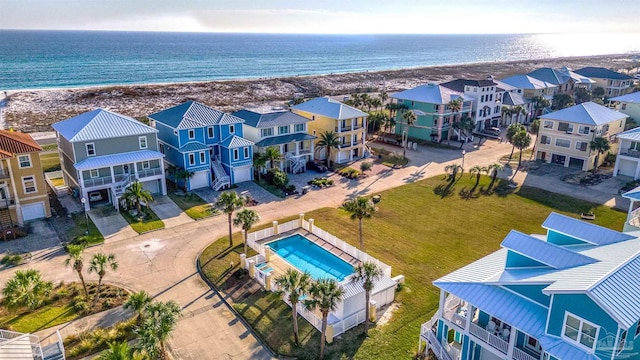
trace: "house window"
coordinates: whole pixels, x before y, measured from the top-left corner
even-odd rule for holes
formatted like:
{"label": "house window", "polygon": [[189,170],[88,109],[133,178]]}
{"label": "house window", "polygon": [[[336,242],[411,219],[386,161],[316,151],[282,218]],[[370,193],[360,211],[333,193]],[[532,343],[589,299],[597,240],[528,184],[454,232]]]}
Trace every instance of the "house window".
{"label": "house window", "polygon": [[142,136],[140,137],[139,138],[139,145],[140,149],[147,149],[147,140],[146,136]]}
{"label": "house window", "polygon": [[203,164],[205,163],[205,152],[201,152],[199,153],[200,157],[200,163]]}
{"label": "house window", "polygon": [[[480,99],[480,102],[484,102],[484,95],[482,95]],[[483,90],[484,92],[484,89]]]}
{"label": "house window", "polygon": [[188,137],[191,141],[191,139],[195,139],[195,131],[193,129],[189,129],[191,130],[188,130]]}
{"label": "house window", "polygon": [[602,126],[602,134],[606,134],[609,130],[609,124],[606,124]]}
{"label": "house window", "polygon": [[163,143],[159,143],[158,145],[159,149],[159,151],[163,154],[165,154],[165,148]]}
{"label": "house window", "polygon": [[190,153],[189,156],[189,165],[194,165],[195,163],[195,155],[192,153]]}
{"label": "house window", "polygon": [[29,154],[25,154],[27,155],[19,155],[18,157],[19,167],[22,168],[27,168],[31,167],[31,159]]}
{"label": "house window", "polygon": [[37,189],[35,180],[34,176],[25,176],[27,177],[22,177],[22,181],[24,192],[25,194],[38,192],[37,191]]}
{"label": "house window", "polygon": [[550,144],[551,142],[551,138],[545,135],[542,135],[540,139],[541,139],[540,142],[542,144]]}
{"label": "house window", "polygon": [[564,122],[560,122],[558,126],[558,131],[565,131],[568,133],[572,132],[573,130],[573,124],[571,124]]}
{"label": "house window", "polygon": [[85,144],[86,148],[86,152],[87,156],[93,156],[96,154],[95,151],[95,147],[93,143],[89,143]]}
{"label": "house window", "polygon": [[579,345],[591,350],[594,348],[595,342],[599,329],[599,327],[568,313],[567,313],[565,318],[563,336],[566,339],[572,340]]}
{"label": "house window", "polygon": [[288,126],[279,126],[278,131],[278,132],[280,135],[284,134],[288,134],[290,129],[291,128],[287,125]]}
{"label": "house window", "polygon": [[569,148],[570,146],[570,141],[565,139],[556,139],[556,143],[555,145],[559,147]]}
{"label": "house window", "polygon": [[576,150],[582,151],[586,151],[587,149],[588,143],[586,142],[576,142]]}
{"label": "house window", "polygon": [[294,127],[295,132],[304,132],[305,130],[305,124],[295,124]]}
{"label": "house window", "polygon": [[245,147],[243,148],[244,152],[244,158],[247,159],[249,158],[249,148],[247,147]]}
{"label": "house window", "polygon": [[627,103],[626,105],[626,103],[622,103],[621,108],[621,110],[626,110]]}
{"label": "house window", "polygon": [[261,134],[262,136],[263,137],[273,136],[273,128],[265,128],[261,130]]}
{"label": "house window", "polygon": [[315,121],[315,115],[312,115],[312,119],[310,120]]}
{"label": "house window", "polygon": [[588,135],[590,131],[590,127],[588,126],[580,126],[578,132],[583,135]]}
{"label": "house window", "polygon": [[235,125],[231,124],[229,126],[229,133],[232,134],[235,132]]}
{"label": "house window", "polygon": [[239,153],[238,149],[233,149],[233,156],[234,160],[238,160],[239,158]]}
{"label": "house window", "polygon": [[97,178],[99,177],[99,173],[98,169],[91,169],[89,172],[89,177],[92,178]]}
{"label": "house window", "polygon": [[208,138],[214,138],[214,128],[212,127],[208,127],[207,130],[208,134]]}
{"label": "house window", "polygon": [[544,121],[543,127],[546,129],[553,129],[553,122],[551,121]]}
{"label": "house window", "polygon": [[634,338],[638,337],[639,334],[640,336],[640,321],[639,321],[636,326],[636,328]]}
{"label": "house window", "polygon": [[626,339],[627,335],[627,331],[625,330],[621,332],[620,337],[618,341],[617,350],[616,348],[617,352],[618,353],[622,352],[625,348]]}
{"label": "house window", "polygon": [[150,168],[150,164],[149,161],[143,161],[142,164],[142,169],[148,169]]}

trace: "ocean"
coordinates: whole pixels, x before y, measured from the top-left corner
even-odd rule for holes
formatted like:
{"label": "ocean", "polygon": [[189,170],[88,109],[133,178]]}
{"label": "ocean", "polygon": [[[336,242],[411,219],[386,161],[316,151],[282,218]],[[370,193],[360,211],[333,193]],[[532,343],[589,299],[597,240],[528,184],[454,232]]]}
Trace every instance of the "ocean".
{"label": "ocean", "polygon": [[0,30],[0,90],[34,89],[122,84],[149,84],[247,78],[257,78],[371,71],[440,65],[522,60],[556,57],[632,53],[640,53],[639,34],[577,34],[457,35],[316,35],[130,32],[46,31],[26,31]]}

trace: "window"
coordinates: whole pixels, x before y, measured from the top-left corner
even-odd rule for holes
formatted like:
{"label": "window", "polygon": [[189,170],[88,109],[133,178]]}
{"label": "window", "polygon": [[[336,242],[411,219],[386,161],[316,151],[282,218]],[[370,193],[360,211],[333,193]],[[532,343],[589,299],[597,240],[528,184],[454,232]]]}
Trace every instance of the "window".
{"label": "window", "polygon": [[561,139],[556,139],[556,143],[555,145],[559,147],[569,148],[570,146],[570,142],[569,140]]}
{"label": "window", "polygon": [[291,128],[287,125],[285,126],[279,126],[278,131],[278,132],[280,135],[284,134],[288,134],[290,129]]}
{"label": "window", "polygon": [[564,122],[560,122],[558,126],[558,131],[565,131],[568,133],[572,132],[573,130],[573,124],[571,124]]}
{"label": "window", "polygon": [[150,168],[150,164],[149,161],[143,161],[142,164],[142,169],[148,169]]}
{"label": "window", "polygon": [[208,134],[208,138],[214,138],[214,128],[212,127],[208,127],[207,130]]}
{"label": "window", "polygon": [[195,155],[192,153],[190,153],[189,156],[189,165],[194,165],[195,163]]}
{"label": "window", "polygon": [[576,150],[582,151],[586,151],[587,149],[588,143],[586,142],[578,142],[580,141],[576,142],[576,147],[575,145]]}
{"label": "window", "polygon": [[199,153],[200,157],[200,163],[203,164],[205,163],[205,152],[201,152]]}
{"label": "window", "polygon": [[95,151],[95,147],[93,143],[89,143],[85,144],[86,148],[86,152],[87,156],[93,156],[96,154]]}
{"label": "window", "polygon": [[146,149],[147,147],[147,140],[146,136],[140,136],[139,139],[139,145],[140,149]]}
{"label": "window", "polygon": [[273,136],[273,128],[265,128],[261,130],[261,136],[264,137]]}
{"label": "window", "polygon": [[553,122],[551,121],[544,121],[543,127],[546,129],[553,129]]}
{"label": "window", "polygon": [[231,124],[229,126],[229,133],[232,134],[235,132],[235,125]]}
{"label": "window", "polygon": [[238,149],[233,149],[233,156],[234,160],[238,160],[239,158],[239,153]]}
{"label": "window", "polygon": [[244,152],[244,158],[247,159],[249,158],[249,148],[247,147],[245,147],[243,148]]}
{"label": "window", "polygon": [[91,169],[89,172],[89,177],[92,178],[97,178],[99,177],[99,173],[98,169]]}
{"label": "window", "polygon": [[305,124],[295,124],[294,127],[294,131],[297,132],[301,132],[305,131]]}
{"label": "window", "polygon": [[314,121],[315,119],[315,115],[312,115],[312,119],[310,120]]}
{"label": "window", "polygon": [[[484,102],[484,95],[482,95],[480,99],[480,102]],[[484,89],[483,90],[484,92]]]}
{"label": "window", "polygon": [[191,130],[188,130],[188,138],[191,139],[195,139],[195,131],[193,129],[189,129]]}
{"label": "window", "polygon": [[564,338],[569,339],[586,348],[592,350],[595,344],[599,328],[595,325],[567,313],[565,319],[563,335]]}
{"label": "window", "polygon": [[578,133],[584,135],[588,135],[590,132],[590,127],[588,126],[579,126],[579,128]]}
{"label": "window", "polygon": [[626,103],[622,103],[621,108],[621,110],[626,110],[627,103],[626,105]]}
{"label": "window", "polygon": [[542,144],[550,144],[551,142],[551,138],[545,135],[543,135],[539,138],[541,139],[540,142]]}
{"label": "window", "polygon": [[493,101],[493,95],[492,93],[489,97],[489,101]]}
{"label": "window", "polygon": [[618,340],[618,344],[616,349],[618,354],[619,353],[622,352],[625,348],[626,339],[627,335],[627,331],[625,330],[621,332],[620,337]]}
{"label": "window", "polygon": [[165,148],[163,143],[159,143],[158,145],[159,149],[159,151],[163,154],[165,154]]}
{"label": "window", "polygon": [[18,157],[19,167],[22,168],[27,168],[31,167],[31,162],[30,155],[28,154],[24,155],[19,155]]}
{"label": "window", "polygon": [[33,176],[25,176],[27,177],[22,177],[22,181],[24,192],[25,194],[37,192],[36,184],[35,180]]}
{"label": "window", "polygon": [[602,126],[602,134],[606,134],[609,130],[609,124],[606,124]]}
{"label": "window", "polygon": [[640,321],[639,321],[636,326],[636,328],[634,338],[638,337],[639,334],[640,336]]}

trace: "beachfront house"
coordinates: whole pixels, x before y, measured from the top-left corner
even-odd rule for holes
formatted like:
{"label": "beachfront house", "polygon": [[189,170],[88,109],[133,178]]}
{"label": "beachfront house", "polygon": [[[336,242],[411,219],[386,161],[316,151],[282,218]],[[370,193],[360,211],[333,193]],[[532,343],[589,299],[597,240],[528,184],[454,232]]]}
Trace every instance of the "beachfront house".
{"label": "beachfront house", "polygon": [[[151,121],[151,125],[157,129],[158,135],[159,150],[165,155],[165,161],[169,177],[178,183],[186,181],[186,189],[191,190],[206,187],[212,187],[215,191],[238,183],[253,180],[253,143],[243,137],[243,120],[237,117],[212,108],[194,101],[189,101],[147,116]],[[178,169],[185,170],[191,175],[184,181],[178,174]]]}
{"label": "beachfront house", "polygon": [[551,213],[541,226],[547,233],[530,235],[513,230],[503,239],[500,250],[432,282],[440,291],[439,307],[433,318],[422,326],[419,340],[421,351],[432,350],[438,360],[563,360],[636,359],[640,350],[640,309],[637,300],[640,295],[640,243],[639,232],[619,232],[557,213]]}
{"label": "beachfront house", "polygon": [[51,125],[56,133],[64,181],[80,199],[84,199],[85,210],[98,205],[112,203],[116,209],[120,209],[119,199],[130,183],[136,180],[140,181],[145,189],[154,194],[166,195],[165,173],[162,164],[163,154],[158,151],[157,130],[135,119],[99,108]]}
{"label": "beachfront house", "polygon": [[29,134],[4,130],[0,130],[0,225],[1,229],[11,228],[16,224],[23,225],[25,221],[51,216],[49,199],[47,193],[47,186],[44,179],[40,156],[42,149]]}
{"label": "beachfront house", "polygon": [[[464,116],[471,116],[473,109],[473,99],[462,93],[443,86],[430,83],[396,93],[391,96],[398,104],[405,105],[408,111],[413,111],[416,116],[416,121],[410,127],[403,119],[403,111],[397,111],[395,130],[396,134],[405,137],[436,142],[449,139],[453,137],[468,140],[472,140],[472,135],[453,128],[452,124]],[[459,99],[463,102],[459,112],[453,112],[448,104],[452,101]]]}
{"label": "beachfront house", "polygon": [[595,81],[587,77],[574,72],[570,69],[566,67],[555,69],[547,67],[537,69],[527,74],[529,76],[544,82],[556,85],[555,94],[566,94],[573,96],[576,89],[582,87],[587,89],[591,89],[591,85],[595,83]]}
{"label": "beachfront house", "polygon": [[544,109],[535,109],[534,98],[541,97],[551,102],[557,86],[547,82],[536,79],[528,75],[519,74],[501,80],[502,83],[505,83],[516,88],[516,93],[520,95],[529,103],[526,121],[527,122],[534,119],[543,113],[550,111],[550,108]]}
{"label": "beachfront house", "polygon": [[[498,80],[493,80],[497,84],[497,88],[500,90],[501,107],[500,112],[500,126],[505,127],[515,123],[528,123],[534,110],[533,103],[523,97],[522,90]],[[518,109],[522,109],[524,111],[515,111]],[[504,110],[505,108],[509,110],[506,113]]]}
{"label": "beachfront house", "polygon": [[633,79],[631,76],[601,67],[585,67],[574,71],[578,74],[590,78],[596,82],[592,85],[592,89],[599,87],[604,88],[604,97],[615,97],[624,95],[630,92],[633,85]]}
{"label": "beachfront house", "polygon": [[[326,97],[318,97],[291,107],[291,111],[310,120],[307,124],[307,131],[309,134],[317,137],[316,144],[322,133],[329,131],[336,133],[340,144],[338,149],[331,151],[331,161],[337,163],[343,163],[355,160],[366,156],[366,149],[365,145],[366,135],[367,113],[333,99]],[[317,155],[317,159],[326,159],[327,153],[326,149],[316,147]]]}
{"label": "beachfront house", "polygon": [[282,157],[274,162],[272,166],[286,172],[295,173],[306,171],[306,163],[314,159],[314,141],[317,137],[307,133],[307,125],[310,120],[298,114],[278,108],[241,110],[231,114],[244,120],[243,127],[244,137],[255,143],[254,153],[263,153],[269,148],[274,148],[278,150]]}
{"label": "beachfront house", "polygon": [[486,80],[474,80],[458,79],[439,84],[442,86],[460,93],[464,94],[466,98],[472,99],[472,109],[471,116],[475,124],[475,131],[480,131],[489,127],[496,127],[500,125],[502,96],[505,90],[497,86],[491,77]]}
{"label": "beachfront house", "polygon": [[640,91],[616,97],[610,98],[609,101],[612,102],[615,109],[629,116],[628,122],[633,121],[640,124]]}
{"label": "beachfront house", "polygon": [[[609,140],[611,147],[611,152],[617,152],[616,135],[624,131],[625,121],[628,116],[624,114],[592,102],[586,102],[565,109],[542,115],[540,119],[540,127],[536,143],[536,160],[557,164],[578,169],[584,171],[590,170],[600,165],[605,160],[605,156],[591,150],[590,142],[597,137],[603,137]],[[594,163],[598,158],[598,164]]]}

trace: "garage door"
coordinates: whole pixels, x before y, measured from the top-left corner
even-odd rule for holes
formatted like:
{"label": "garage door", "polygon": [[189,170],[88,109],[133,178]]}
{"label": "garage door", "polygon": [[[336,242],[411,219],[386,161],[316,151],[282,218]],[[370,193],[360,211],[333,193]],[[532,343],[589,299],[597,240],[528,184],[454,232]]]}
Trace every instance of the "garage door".
{"label": "garage door", "polygon": [[24,221],[26,221],[45,217],[45,211],[43,203],[35,203],[21,206],[22,216]]}
{"label": "garage door", "polygon": [[148,181],[143,183],[143,188],[148,191],[152,194],[156,194],[160,192],[159,189],[159,180],[151,180],[153,181]]}
{"label": "garage door", "polygon": [[195,173],[189,180],[191,190],[206,187],[210,186],[209,185],[209,180],[210,172],[208,171],[203,171]]}
{"label": "garage door", "polygon": [[239,168],[234,168],[234,183],[238,183],[247,181],[251,181],[251,167],[241,167]]}
{"label": "garage door", "polygon": [[626,159],[619,159],[619,171],[618,175],[622,175],[627,176],[634,177],[635,175],[637,163],[635,161],[631,161]]}

